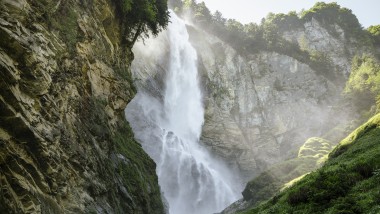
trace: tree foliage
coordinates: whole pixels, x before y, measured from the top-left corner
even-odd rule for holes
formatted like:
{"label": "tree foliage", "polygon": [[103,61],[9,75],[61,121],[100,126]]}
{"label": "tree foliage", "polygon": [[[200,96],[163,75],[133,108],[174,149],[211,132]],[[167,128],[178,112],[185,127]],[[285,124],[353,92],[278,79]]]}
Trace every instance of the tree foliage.
{"label": "tree foliage", "polygon": [[380,94],[380,65],[372,56],[365,55],[361,57],[354,57],[352,64],[352,70],[348,84],[346,89],[348,92],[353,91],[360,91],[358,92],[369,91],[375,95]]}
{"label": "tree foliage", "polygon": [[379,99],[380,93],[380,64],[373,56],[365,55],[360,57],[359,56],[355,56],[352,62],[352,70],[348,81],[346,85],[345,92],[351,99],[355,101],[356,106],[362,109],[367,109],[371,106],[375,104],[376,98]]}
{"label": "tree foliage", "polygon": [[218,24],[222,26],[225,25],[226,21],[226,19],[225,19],[220,11],[216,10],[214,14],[212,14],[212,20],[213,24]]}
{"label": "tree foliage", "polygon": [[194,0],[183,0],[183,6],[185,10],[191,10],[195,11],[195,9],[197,5],[196,1]]}
{"label": "tree foliage", "polygon": [[123,28],[123,42],[128,46],[132,46],[136,41],[140,37],[148,37],[150,33],[156,35],[162,30],[166,27],[169,21],[169,14],[168,9],[167,0],[113,0],[116,6],[117,11],[120,18],[120,21]]}
{"label": "tree foliage", "polygon": [[[310,10],[305,10],[298,14],[294,11],[285,14],[281,13],[279,14],[269,13],[262,21],[260,25],[252,23],[244,25],[233,19],[225,19],[222,14],[218,11],[212,14],[206,6],[204,2],[198,3],[194,0],[184,0],[183,7],[184,11],[193,16],[195,22],[208,31],[216,35],[221,39],[232,45],[233,47],[246,53],[253,53],[262,50],[268,50],[279,49],[282,53],[285,50],[296,50],[297,47],[284,40],[282,36],[284,32],[292,31],[304,28],[304,24],[314,19],[320,23],[333,35],[339,35],[335,26],[340,26],[344,31],[347,41],[350,42],[349,38],[353,37],[358,40],[362,40],[367,43],[369,38],[362,28],[355,15],[353,15],[351,10],[341,7],[336,3],[330,3],[318,2]],[[299,57],[302,51],[297,50],[296,53]]]}
{"label": "tree foliage", "polygon": [[294,29],[303,28],[303,24],[304,24],[298,16],[298,14],[294,11],[292,11],[287,14],[281,13],[277,14],[271,13],[270,12],[264,20],[263,19],[263,24],[265,24],[269,23],[275,26],[278,31],[282,32],[286,31],[290,29]]}
{"label": "tree foliage", "polygon": [[346,37],[353,37],[362,36],[363,29],[357,18],[350,9],[344,8],[339,6],[336,2],[328,3],[318,2],[310,9],[302,12],[301,17],[302,21],[309,21],[313,18],[317,20],[321,23],[331,31],[333,31],[332,25],[330,24],[334,23],[338,24],[346,33]]}
{"label": "tree foliage", "polygon": [[373,40],[375,46],[380,47],[380,25],[376,25],[374,26],[370,26],[367,30],[370,34]]}
{"label": "tree foliage", "polygon": [[195,11],[195,19],[199,22],[205,22],[210,23],[211,21],[211,15],[210,11],[206,6],[204,2],[198,4]]}
{"label": "tree foliage", "polygon": [[[308,46],[297,41],[293,41],[287,40],[284,36],[286,32],[304,30],[306,23],[312,20],[316,20],[333,36],[341,38],[344,35],[344,41],[356,45],[371,45],[378,32],[380,27],[376,26],[368,30],[372,32],[373,37],[371,40],[370,33],[363,30],[358,20],[351,10],[342,7],[335,3],[330,3],[318,2],[310,10],[304,10],[298,15],[294,10],[286,14],[282,13],[278,14],[270,13],[258,24],[253,23],[243,24],[233,19],[228,19],[224,18],[221,12],[210,13],[204,2],[199,3],[195,0],[184,0],[182,10],[187,15],[192,16],[195,23],[206,31],[217,36],[223,41],[229,44],[241,54],[254,54],[260,51],[272,51],[292,57],[308,65],[319,74],[324,76],[329,79],[335,79],[337,69],[333,64],[329,56],[313,50],[309,50]],[[343,30],[343,34],[340,34],[338,26]],[[179,0],[170,0],[174,2]],[[380,43],[380,35],[378,40]]]}
{"label": "tree foliage", "polygon": [[380,37],[380,25],[376,25],[374,26],[370,26],[368,29],[368,30],[371,34],[371,35]]}

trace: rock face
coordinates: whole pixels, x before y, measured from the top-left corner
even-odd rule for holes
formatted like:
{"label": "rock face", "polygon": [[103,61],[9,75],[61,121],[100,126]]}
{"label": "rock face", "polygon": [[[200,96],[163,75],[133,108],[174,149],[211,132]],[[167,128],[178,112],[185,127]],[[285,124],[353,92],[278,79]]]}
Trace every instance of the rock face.
{"label": "rock face", "polygon": [[287,158],[296,156],[295,151],[311,136],[322,136],[328,129],[338,124],[328,119],[332,114],[345,123],[348,119],[338,114],[334,107],[341,98],[342,89],[350,71],[350,65],[353,54],[353,46],[347,45],[341,29],[336,25],[336,31],[340,36],[333,36],[319,24],[315,19],[310,22],[306,22],[303,29],[283,33],[282,37],[312,52],[324,52],[331,62],[333,70],[329,71],[337,78],[331,78],[312,69],[310,65],[304,63],[289,55],[284,55],[274,51],[260,51],[256,54],[246,55],[240,54],[228,45],[218,39],[194,28],[191,35],[192,41],[198,52],[200,60],[200,67],[203,71],[203,80],[205,84],[205,91],[206,117],[202,137],[203,142],[219,155],[230,162],[231,166],[238,167],[246,178],[251,178],[257,175],[269,166]]}
{"label": "rock face", "polygon": [[[322,73],[306,62],[301,62],[291,55],[285,55],[275,51],[259,51],[255,54],[241,54],[215,36],[207,33],[194,26],[189,26],[190,39],[198,54],[199,69],[202,74],[200,78],[204,90],[205,120],[201,141],[217,155],[228,162],[230,166],[239,170],[243,176],[243,183],[256,176],[272,165],[289,158],[296,157],[298,149],[309,137],[322,136],[330,129],[338,125],[347,123],[351,118],[344,116],[342,109],[335,108],[342,98],[341,94],[346,80],[350,72],[351,59],[354,55],[362,52],[346,39],[343,30],[337,25],[333,25],[333,32],[324,28],[317,20],[313,19],[305,23],[304,28],[283,32],[283,38],[316,55],[323,53],[331,68],[330,73]],[[162,85],[160,80],[167,66],[165,60],[167,38],[163,34],[157,38],[148,42],[146,47],[152,47],[151,51],[141,51],[144,47],[136,48],[136,60],[134,65],[133,74],[139,87],[159,96]],[[337,141],[333,136],[325,136],[326,140]],[[328,120],[333,114],[337,121]]]}
{"label": "rock face", "polygon": [[165,213],[155,172],[155,164],[133,139],[133,135],[124,117],[124,109],[135,93],[130,77],[130,64],[133,58],[131,51],[120,49],[120,28],[111,0],[79,1],[80,0],[56,1],[2,0],[0,4],[0,110],[0,213]]}

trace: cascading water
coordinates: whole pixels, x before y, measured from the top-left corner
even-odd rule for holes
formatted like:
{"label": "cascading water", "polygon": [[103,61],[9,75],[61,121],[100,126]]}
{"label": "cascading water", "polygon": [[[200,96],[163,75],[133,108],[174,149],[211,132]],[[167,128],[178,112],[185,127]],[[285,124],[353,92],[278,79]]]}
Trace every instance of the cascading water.
{"label": "cascading water", "polygon": [[169,213],[174,214],[207,214],[219,211],[238,199],[238,195],[232,186],[232,178],[231,173],[226,166],[215,160],[199,143],[204,116],[201,90],[198,83],[197,64],[197,53],[190,43],[188,33],[184,22],[171,12],[171,21],[166,32],[169,40],[170,50],[170,58],[168,64],[168,73],[166,73],[164,82],[165,87],[159,99],[141,90],[127,107],[126,114],[135,134],[136,139],[140,141],[144,149],[154,160],[157,164],[157,172],[161,188],[169,204]]}

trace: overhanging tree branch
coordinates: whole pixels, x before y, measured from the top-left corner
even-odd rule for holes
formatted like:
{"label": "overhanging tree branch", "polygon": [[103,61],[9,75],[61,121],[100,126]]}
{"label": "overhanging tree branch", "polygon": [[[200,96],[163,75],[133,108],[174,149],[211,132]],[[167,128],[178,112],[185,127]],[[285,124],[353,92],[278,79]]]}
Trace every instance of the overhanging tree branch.
{"label": "overhanging tree branch", "polygon": [[142,32],[143,27],[143,23],[141,22],[140,22],[133,38],[133,39],[130,44],[131,48],[133,46]]}

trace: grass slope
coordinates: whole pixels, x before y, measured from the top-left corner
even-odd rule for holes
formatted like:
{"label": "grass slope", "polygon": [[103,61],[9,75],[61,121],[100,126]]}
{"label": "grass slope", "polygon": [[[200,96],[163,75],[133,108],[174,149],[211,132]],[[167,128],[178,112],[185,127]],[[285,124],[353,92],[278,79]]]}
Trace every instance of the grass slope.
{"label": "grass slope", "polygon": [[245,201],[249,202],[249,207],[254,207],[259,203],[267,200],[274,196],[283,188],[285,184],[318,168],[328,154],[332,149],[332,145],[329,141],[319,138],[314,137],[307,140],[303,146],[299,150],[298,157],[276,164],[248,183],[246,187],[242,193]]}
{"label": "grass slope", "polygon": [[243,212],[247,214],[260,213],[260,214],[271,213],[295,213],[293,214],[316,213],[346,214],[353,213],[380,213],[380,114],[377,114],[366,123],[357,129],[339,144],[329,156],[329,158],[323,167],[316,171],[307,175],[293,186],[285,190],[266,202],[253,209]]}

